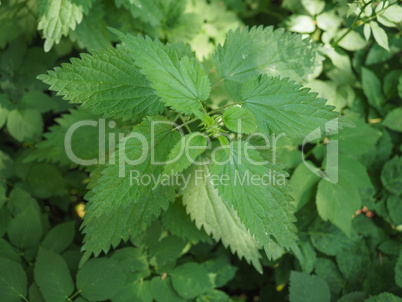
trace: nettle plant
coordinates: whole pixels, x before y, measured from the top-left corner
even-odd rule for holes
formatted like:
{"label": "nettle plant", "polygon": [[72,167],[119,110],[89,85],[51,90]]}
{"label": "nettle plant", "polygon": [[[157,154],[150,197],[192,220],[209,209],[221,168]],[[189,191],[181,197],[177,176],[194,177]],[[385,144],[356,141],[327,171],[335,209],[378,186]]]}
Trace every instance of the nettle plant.
{"label": "nettle plant", "polygon": [[[199,61],[189,47],[180,43],[164,43],[145,37],[126,34],[113,30],[123,44],[76,58],[39,78],[70,102],[81,104],[80,109],[71,112],[82,117],[89,112],[101,115],[110,122],[103,124],[110,132],[103,144],[110,146],[102,157],[86,167],[91,173],[83,230],[85,234],[83,249],[85,253],[82,262],[86,261],[91,255],[98,256],[102,251],[106,253],[122,241],[134,240],[164,213],[163,222],[174,235],[192,240],[206,240],[204,231],[262,272],[259,249],[263,249],[270,259],[280,250],[287,250],[302,258],[297,242],[293,198],[286,180],[287,174],[281,168],[270,138],[279,135],[302,139],[315,130],[325,129],[325,125],[354,127],[352,123],[342,119],[326,101],[300,85],[323,59],[319,45],[301,36],[270,27],[244,27],[228,33],[224,44],[218,46],[211,60]],[[47,157],[45,140],[37,146],[44,151],[42,158]],[[179,175],[185,182],[166,181],[166,177],[172,180]],[[73,119],[62,126],[67,128],[74,125]],[[269,175],[269,181],[256,181]],[[118,132],[123,134],[117,143],[116,138]],[[139,182],[145,174],[148,179]],[[330,124],[335,118],[338,124]]]}

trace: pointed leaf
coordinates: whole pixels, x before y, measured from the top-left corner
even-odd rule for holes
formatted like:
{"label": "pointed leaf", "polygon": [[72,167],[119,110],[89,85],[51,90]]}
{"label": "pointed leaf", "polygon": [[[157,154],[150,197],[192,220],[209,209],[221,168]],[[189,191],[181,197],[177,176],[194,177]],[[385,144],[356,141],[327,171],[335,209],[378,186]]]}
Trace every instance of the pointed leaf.
{"label": "pointed leaf", "polygon": [[34,272],[34,278],[40,289],[46,301],[63,302],[71,295],[74,289],[74,285],[67,265],[64,259],[59,255],[39,247],[39,251],[35,265]]}
{"label": "pointed leaf", "polygon": [[260,76],[251,78],[244,83],[242,91],[242,95],[243,107],[250,110],[256,118],[258,130],[268,135],[275,132],[276,134],[285,133],[289,136],[298,137],[303,137],[312,131],[319,127],[323,127],[325,123],[338,117],[340,114],[334,111],[335,107],[327,105],[325,100],[317,97],[317,93],[309,93],[309,89],[301,89],[302,85],[298,85],[286,78]]}
{"label": "pointed leaf", "polygon": [[137,121],[149,115],[151,116],[162,112],[164,108],[163,104],[159,102],[154,90],[150,87],[150,83],[134,64],[133,60],[129,55],[126,48],[122,47],[96,51],[92,55],[86,54],[81,54],[81,59],[73,58],[70,64],[62,64],[62,67],[56,67],[53,71],[49,71],[47,75],[41,75],[37,78],[50,85],[50,90],[56,91],[66,99],[73,103],[83,103],[82,107],[90,110],[97,114],[102,114],[106,117]]}
{"label": "pointed leaf", "polygon": [[[264,246],[268,256],[271,257],[269,250],[269,246],[274,240],[278,242],[280,246],[298,252],[298,248],[295,243],[296,237],[296,228],[294,224],[295,218],[293,215],[294,209],[293,201],[285,185],[286,184],[285,175],[282,171],[268,168],[262,165],[263,160],[257,150],[252,146],[245,142],[239,141],[235,141],[225,148],[219,149],[216,153],[216,157],[212,160],[211,173],[219,177],[214,183],[224,201],[234,208],[237,212],[241,221],[261,245]],[[267,181],[268,174],[271,174],[271,182]],[[220,181],[223,176],[226,180]]]}
{"label": "pointed leaf", "polygon": [[258,251],[259,247],[258,243],[254,239],[240,220],[235,210],[221,199],[217,191],[208,179],[209,170],[205,165],[198,168],[192,168],[189,173],[190,177],[188,186],[183,190],[183,204],[186,206],[187,212],[195,222],[198,229],[204,228],[207,234],[211,234],[216,241],[221,240],[224,246],[229,247],[233,253],[237,253],[240,259],[244,257],[246,261],[253,264],[257,271],[262,272],[262,268],[259,259],[261,257]]}
{"label": "pointed leaf", "polygon": [[206,101],[209,96],[210,90],[210,83],[203,67],[196,59],[185,56],[181,57],[177,51],[168,45],[164,45],[158,40],[152,41],[149,37],[143,38],[141,36],[125,35],[117,31],[112,31],[126,44],[130,54],[140,68],[142,73],[152,82],[152,86],[160,97],[162,101],[176,110],[186,114],[192,114],[200,111],[202,101]]}

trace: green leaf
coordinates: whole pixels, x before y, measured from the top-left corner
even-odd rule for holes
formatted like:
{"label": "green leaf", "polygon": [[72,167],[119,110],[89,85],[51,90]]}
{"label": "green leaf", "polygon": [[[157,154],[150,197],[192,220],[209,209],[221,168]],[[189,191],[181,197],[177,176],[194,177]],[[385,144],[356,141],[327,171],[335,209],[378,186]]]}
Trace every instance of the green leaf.
{"label": "green leaf", "polygon": [[291,31],[299,33],[311,33],[315,31],[316,27],[314,21],[311,16],[303,15],[293,14],[284,20],[284,26]]}
{"label": "green leaf", "polygon": [[40,213],[38,208],[35,204],[30,204],[14,217],[10,222],[7,228],[7,234],[11,243],[15,246],[24,249],[36,246],[39,242],[42,236],[43,230]]}
{"label": "green leaf", "polygon": [[[83,232],[85,235],[83,249],[85,253],[81,261],[83,263],[93,254],[97,257],[103,249],[106,254],[111,246],[115,247],[119,244],[121,240],[127,241],[130,236],[135,236],[146,229],[154,220],[160,216],[162,210],[166,211],[170,201],[174,200],[175,194],[173,187],[157,185],[155,189],[148,188],[150,192],[141,193],[140,197],[134,201],[127,196],[122,196],[122,203],[118,204],[112,206],[108,200],[111,196],[105,195],[104,206],[109,206],[109,211],[98,211],[97,215],[92,215],[92,207],[95,206],[95,212],[98,208],[94,200],[96,196],[95,192],[89,192],[86,199],[91,201],[86,205],[87,214],[84,219],[85,225]],[[172,127],[164,123],[160,123],[154,128],[155,158],[164,161],[167,157],[167,152],[166,147],[171,148],[179,139],[178,134],[171,131]],[[105,181],[99,186],[101,176],[111,182],[124,182],[120,185],[130,190],[136,189],[136,187],[130,186],[130,182],[123,177],[119,177],[117,165],[117,171],[112,171],[112,165],[105,169],[109,169],[111,178],[101,175],[102,166],[96,170],[91,174],[91,181],[89,188],[95,188],[108,183]],[[138,133],[146,134],[149,138],[151,131],[149,128],[151,121],[147,120],[142,124],[137,126]],[[118,186],[112,185],[107,190],[112,190],[116,189],[116,194],[124,193],[118,190]],[[153,165],[157,172],[161,172],[161,166]],[[132,152],[127,152],[128,157],[133,159]],[[152,172],[146,168],[144,171]],[[133,147],[138,143],[134,142]],[[169,136],[173,139],[171,142]],[[135,151],[134,147],[131,151]],[[131,149],[126,148],[126,151]]]}
{"label": "green leaf", "polygon": [[168,158],[167,163],[164,168],[164,173],[169,175],[183,172],[187,168],[196,160],[198,156],[204,152],[207,148],[207,144],[208,140],[204,134],[199,132],[192,132],[182,137],[178,143],[171,149]]}
{"label": "green leaf", "polygon": [[339,153],[341,153],[349,156],[352,155],[361,155],[366,153],[370,151],[372,147],[376,144],[382,135],[381,131],[378,130],[361,120],[352,119],[356,126],[356,128],[345,128],[340,131],[337,135],[333,135],[329,137],[329,142],[333,140],[338,141],[339,147]]}
{"label": "green leaf", "polygon": [[257,128],[256,122],[253,114],[248,110],[244,108],[240,107],[231,107],[224,111],[223,116],[223,121],[225,125],[229,130],[240,133],[250,134],[255,132]]}
{"label": "green leaf", "polygon": [[217,258],[205,261],[201,264],[207,271],[211,281],[215,288],[219,288],[225,286],[228,282],[234,278],[237,268],[231,265],[229,259],[220,257],[222,258]]}
{"label": "green leaf", "polygon": [[83,49],[92,50],[100,49],[105,48],[110,45],[111,38],[105,21],[105,13],[103,5],[101,3],[97,2],[90,12],[75,29],[74,31],[70,31],[69,37],[73,42],[77,42],[78,46]]}
{"label": "green leaf", "polygon": [[380,251],[387,255],[398,256],[400,247],[398,242],[395,240],[388,240],[381,243],[378,248]]}
{"label": "green leaf", "polygon": [[18,249],[14,248],[9,242],[1,238],[0,239],[0,257],[2,258],[6,258],[15,262],[21,262],[21,258]]}
{"label": "green leaf", "polygon": [[309,274],[313,271],[315,262],[316,262],[316,252],[313,246],[310,241],[308,236],[304,234],[300,234],[299,237],[300,239],[298,243],[301,251],[302,256],[303,256],[299,261],[303,272]]}
{"label": "green leaf", "polygon": [[362,301],[367,297],[366,293],[362,292],[352,292],[348,294],[347,294],[341,298],[336,301],[338,302],[358,302]]}
{"label": "green leaf", "polygon": [[400,250],[399,255],[395,268],[395,282],[398,286],[402,288],[402,250]]}
{"label": "green leaf", "polygon": [[186,242],[174,236],[167,236],[162,239],[156,244],[150,247],[149,248],[149,252],[150,264],[158,268],[160,268],[175,262],[179,258],[186,246]]}
{"label": "green leaf", "polygon": [[6,123],[9,112],[9,109],[13,108],[9,105],[11,104],[6,94],[0,94],[0,128],[2,128],[5,124]]}
{"label": "green leaf", "polygon": [[117,6],[120,7],[122,4],[125,8],[129,9],[134,18],[140,18],[144,22],[151,24],[153,26],[159,26],[162,21],[164,16],[163,4],[170,1],[148,0],[115,0]]}
{"label": "green leaf", "polygon": [[[180,134],[173,130],[172,123],[163,118],[159,117],[152,119],[146,119],[140,124],[134,127],[132,134],[122,139],[119,143],[118,153],[115,155],[116,163],[107,165],[103,170],[97,186],[92,191],[92,195],[90,198],[91,206],[86,215],[85,224],[88,224],[93,217],[98,216],[104,213],[109,214],[114,212],[118,206],[124,207],[145,197],[149,194],[154,197],[158,198],[172,194],[173,186],[164,185],[160,182],[152,180],[158,179],[162,172],[163,166],[155,164],[155,161],[160,162],[164,162],[167,158],[169,150],[179,141]],[[143,174],[148,177],[143,179]]]}
{"label": "green leaf", "polygon": [[[295,243],[296,237],[296,228],[293,223],[296,219],[293,215],[294,209],[293,200],[288,191],[286,185],[285,174],[274,166],[270,169],[262,165],[263,160],[257,150],[251,145],[242,141],[235,141],[225,148],[222,148],[217,151],[211,167],[211,173],[216,175],[214,184],[225,202],[236,210],[240,219],[245,226],[261,245],[264,247],[268,257],[272,257],[269,248],[274,239],[281,246],[287,249],[291,249],[297,253],[299,249]],[[272,174],[271,181],[267,184],[267,177],[269,173]],[[219,181],[223,177],[228,180]]]}
{"label": "green leaf", "polygon": [[83,15],[83,8],[80,6],[69,0],[56,0],[52,1],[41,1],[40,6],[41,9],[38,26],[38,30],[43,30],[43,36],[45,40],[44,48],[45,52],[50,51],[54,44],[58,44],[63,36],[67,36],[68,32],[75,29],[76,25],[82,21]]}
{"label": "green leaf", "polygon": [[198,229],[194,222],[191,219],[189,215],[187,215],[185,208],[180,200],[176,200],[174,203],[169,206],[168,210],[161,215],[161,220],[164,227],[168,232],[184,240],[189,241],[193,243],[203,242],[212,243],[211,239],[203,229]]}
{"label": "green leaf", "polygon": [[[296,202],[296,208],[299,209],[301,208],[311,200],[313,199],[317,183],[320,181],[320,177],[319,177],[311,171],[308,168],[305,164],[306,163],[302,163],[297,166],[292,175],[290,181],[290,186],[292,189],[292,194]],[[307,163],[312,164],[311,161]]]}
{"label": "green leaf", "polygon": [[346,249],[353,245],[353,239],[348,238],[339,228],[329,222],[325,222],[318,218],[317,218],[315,222],[310,226],[309,231],[311,237],[311,241],[315,248],[321,252],[327,255],[334,256],[339,253],[342,249]]}
{"label": "green leaf", "polygon": [[0,183],[0,209],[3,206],[6,200],[6,195],[7,187],[5,183]]}
{"label": "green leaf", "polygon": [[125,285],[118,293],[113,299],[113,301],[118,302],[134,301],[149,302],[153,302],[153,294],[151,290],[151,282],[147,280],[139,280],[139,281]]}
{"label": "green leaf", "polygon": [[0,209],[0,237],[3,237],[7,230],[9,224],[11,220],[11,214],[7,207],[3,207],[1,208]]}
{"label": "green leaf", "polygon": [[[161,196],[149,195],[131,203],[126,207],[121,206],[117,207],[113,210],[113,214],[108,214],[104,213],[98,217],[94,217],[85,227],[83,231],[85,235],[82,249],[85,253],[81,261],[83,264],[93,254],[97,257],[103,250],[106,254],[112,246],[117,247],[121,240],[126,241],[130,238],[128,237],[137,235],[153,222],[157,218],[160,216],[162,210],[167,210],[169,203],[175,196]],[[90,207],[86,210],[91,211]]]}
{"label": "green leaf", "polygon": [[302,39],[301,35],[293,34],[280,29],[274,30],[272,26],[264,28],[261,26],[250,28],[246,27],[240,28],[235,31],[229,31],[223,46],[219,45],[214,55],[214,59],[218,74],[225,80],[225,84],[232,97],[238,98],[240,94],[240,88],[242,83],[250,77],[262,74],[288,76],[295,80],[299,81],[306,78],[320,63],[322,59],[318,45],[313,43],[308,39]]}
{"label": "green leaf", "polygon": [[67,265],[64,259],[59,255],[41,248],[40,247],[34,269],[34,278],[40,289],[46,301],[59,302],[57,301],[63,302],[71,295],[74,289],[74,285]]}
{"label": "green leaf", "polygon": [[25,181],[27,189],[35,196],[39,198],[48,198],[52,196],[60,195],[66,191],[65,186],[65,181],[63,177],[59,171],[56,167],[49,164],[32,164],[28,169],[25,176]]}
{"label": "green leaf", "polygon": [[224,292],[219,290],[213,289],[214,290],[209,290],[209,291],[197,297],[196,302],[209,302],[216,301],[225,302],[229,302],[234,301]]}
{"label": "green leaf", "polygon": [[36,27],[37,21],[36,14],[32,13],[37,10],[37,2],[32,0],[28,1],[3,1],[0,12],[0,24],[2,24],[0,31],[0,48],[3,50],[7,43],[22,35],[27,39],[30,39],[36,32]]}
{"label": "green leaf", "polygon": [[194,298],[210,289],[212,289],[213,285],[210,280],[207,272],[203,266],[197,263],[193,262],[188,262],[176,267],[170,274],[173,286],[180,296],[187,299],[194,299]]}
{"label": "green leaf", "polygon": [[344,280],[341,275],[335,263],[328,259],[324,258],[318,258],[315,264],[315,271],[318,276],[327,282],[331,292],[333,295],[337,295],[341,290],[344,286],[345,281]]}
{"label": "green leaf", "polygon": [[[46,302],[37,284],[35,282],[31,284],[29,288],[29,301],[32,302]],[[80,301],[74,300],[75,302],[79,302]]]}
{"label": "green leaf", "polygon": [[75,222],[73,221],[62,223],[52,228],[46,235],[44,239],[41,244],[42,247],[47,250],[56,253],[60,253],[70,246],[73,241],[75,234]]}
{"label": "green leaf", "polygon": [[10,111],[7,118],[7,128],[11,136],[12,136],[20,142],[28,140],[37,138],[41,134],[43,126],[42,118],[38,110],[28,109],[19,110],[15,109]]}
{"label": "green leaf", "polygon": [[30,91],[26,93],[25,93],[20,100],[17,106],[20,109],[28,109],[37,110],[41,113],[44,113],[54,109],[56,109],[56,105],[55,100],[51,98],[46,94],[42,92],[36,91]]}
{"label": "green leaf", "polygon": [[150,285],[152,294],[154,299],[158,302],[181,302],[186,300],[182,298],[178,296],[178,295],[172,287],[170,277],[167,277],[163,279],[160,277],[154,277],[151,281]]}
{"label": "green leaf", "polygon": [[369,41],[371,34],[371,30],[370,25],[366,23],[367,24],[364,24],[363,28],[365,40],[368,41]]}
{"label": "green leaf", "polygon": [[[368,217],[364,215],[356,215],[353,220],[352,223],[354,230],[359,234],[368,239],[367,243],[369,250],[371,247],[376,248],[379,243],[386,241],[389,237],[383,229],[379,227]],[[351,249],[353,248],[349,247]]]}
{"label": "green leaf", "polygon": [[36,201],[30,195],[30,194],[23,189],[19,187],[15,187],[10,193],[9,195],[9,199],[7,205],[7,206],[13,215],[14,216],[16,216],[20,214],[25,212],[27,208],[31,208],[37,212],[38,213],[40,213],[40,209]]}
{"label": "green leaf", "polygon": [[14,164],[13,160],[10,156],[10,155],[0,150],[0,177],[3,177],[8,178],[13,176],[14,174]]}
{"label": "green leaf", "polygon": [[387,161],[384,166],[381,173],[381,180],[385,188],[389,191],[399,196],[402,192],[402,157],[394,156],[391,160]]}
{"label": "green leaf", "polygon": [[76,283],[77,289],[81,291],[81,295],[85,298],[92,301],[102,301],[110,299],[116,295],[123,285],[126,278],[124,267],[120,265],[116,260],[104,258],[90,259],[82,268],[80,268],[77,274]]}
{"label": "green leaf", "polygon": [[389,51],[388,37],[384,29],[383,29],[379,26],[377,22],[373,21],[371,21],[370,24],[374,38],[376,41],[380,46],[388,51]]}
{"label": "green leaf", "polygon": [[362,81],[363,91],[367,98],[370,105],[377,109],[379,112],[383,112],[383,108],[382,107],[385,102],[385,99],[383,95],[381,87],[382,87],[381,83],[377,76],[376,77],[375,73],[370,70],[366,68],[362,67]]}
{"label": "green leaf", "polygon": [[402,300],[400,297],[396,296],[393,294],[386,292],[380,294],[379,295],[370,297],[364,300],[366,302],[401,302]]}
{"label": "green leaf", "polygon": [[179,53],[169,45],[165,46],[158,40],[152,41],[149,37],[143,38],[140,36],[126,35],[114,30],[121,40],[126,44],[130,54],[140,68],[142,73],[152,82],[151,86],[155,89],[157,95],[159,95],[164,103],[176,110],[186,114],[190,114],[199,112],[201,108],[201,102],[208,99],[210,91],[210,83],[203,67],[196,59],[186,56],[180,57]]}
{"label": "green leaf", "polygon": [[324,221],[329,220],[337,226],[349,236],[351,231],[352,218],[356,211],[361,208],[363,195],[370,196],[374,194],[374,188],[369,178],[365,167],[359,162],[354,159],[344,156],[340,156],[339,161],[336,165],[327,167],[330,180],[332,171],[338,174],[338,180],[330,181],[326,179],[321,180],[318,186],[316,199],[317,209],[319,214]]}
{"label": "green leaf", "polygon": [[304,137],[310,132],[319,127],[323,127],[325,123],[338,117],[339,113],[333,111],[335,107],[326,105],[324,99],[317,98],[317,93],[309,93],[309,89],[301,89],[302,85],[296,85],[294,81],[289,81],[288,78],[271,77],[265,76],[252,77],[244,83],[241,96],[244,108],[248,109],[252,112],[256,119],[259,130],[268,135],[272,133],[285,133],[289,136],[298,137]]}
{"label": "green leaf", "polygon": [[317,302],[330,302],[330,293],[329,288],[326,282],[319,277],[313,275],[311,276],[305,273],[303,273],[292,271],[290,277],[290,286],[289,290],[290,294],[289,297],[291,302],[302,302],[306,301]]}
{"label": "green leaf", "polygon": [[[358,32],[352,30],[342,38],[338,44],[340,46],[345,49],[349,51],[357,51],[363,48],[367,45],[367,43]],[[336,33],[336,38],[343,36],[349,29],[345,28],[340,30]]]}
{"label": "green leaf", "polygon": [[218,192],[207,178],[209,171],[206,166],[202,166],[196,169],[195,166],[189,173],[190,177],[188,186],[183,190],[183,204],[186,206],[187,212],[200,230],[203,227],[207,234],[211,234],[216,241],[221,240],[224,246],[229,247],[233,253],[237,253],[240,259],[244,257],[248,262],[253,264],[257,271],[262,272],[262,268],[259,262],[260,255],[258,251],[259,246],[255,240],[250,234],[244,225],[240,220],[235,210],[221,199]]}
{"label": "green leaf", "polygon": [[49,71],[47,75],[41,75],[37,78],[50,85],[50,90],[56,91],[66,99],[74,103],[82,103],[82,107],[90,110],[97,114],[102,114],[106,117],[128,120],[138,121],[147,116],[155,115],[162,112],[164,108],[163,104],[159,102],[159,98],[155,95],[155,91],[150,87],[150,83],[135,65],[126,48],[122,47],[105,49],[94,52],[92,55],[86,54],[81,54],[81,59],[75,58],[71,59],[71,64],[62,64],[62,67],[56,67],[53,71]]}
{"label": "green leaf", "polygon": [[387,198],[387,205],[388,211],[392,221],[395,225],[401,225],[402,223],[402,202],[400,197],[396,195],[392,195]]}
{"label": "green leaf", "polygon": [[114,251],[111,258],[120,262],[120,266],[124,267],[126,270],[126,274],[127,278],[126,283],[136,281],[146,277],[150,274],[149,266],[146,253],[142,249],[138,248],[130,247],[124,247]]}
{"label": "green leaf", "polygon": [[396,108],[388,113],[383,122],[383,125],[394,131],[402,132],[402,108]]}
{"label": "green leaf", "polygon": [[[125,133],[121,128],[117,127],[112,128],[105,126],[111,123],[104,122],[105,128],[104,137],[102,138],[99,133],[102,126],[102,121],[95,115],[83,110],[76,110],[72,109],[69,114],[64,114],[59,118],[54,119],[57,124],[48,128],[49,131],[44,134],[45,140],[40,142],[36,145],[36,149],[32,150],[27,157],[27,161],[42,161],[57,163],[63,166],[73,166],[86,163],[83,161],[98,160],[96,164],[105,159],[103,152],[111,150],[102,150],[101,145],[107,146],[113,141],[108,139],[110,136],[117,137],[117,133]],[[71,134],[71,140],[69,146],[75,158],[70,158],[72,156],[66,153],[65,139],[68,132],[75,125],[82,125]]]}
{"label": "green leaf", "polygon": [[382,14],[383,17],[385,17],[389,20],[396,23],[402,22],[402,7],[398,5],[394,5],[391,7],[389,7],[384,10]]}
{"label": "green leaf", "polygon": [[27,278],[26,274],[20,264],[5,258],[0,258],[0,284],[1,300],[5,302],[17,302],[23,300],[27,301],[26,297],[27,293]]}
{"label": "green leaf", "polygon": [[370,265],[370,261],[369,252],[363,240],[359,240],[354,242],[353,246],[343,249],[336,255],[336,259],[338,264],[339,269],[347,282],[360,284],[367,269]]}
{"label": "green leaf", "polygon": [[[383,86],[385,97],[388,99],[399,96],[398,95],[398,86],[399,78],[402,74],[402,70],[400,69],[395,69],[397,70],[393,70],[386,74],[385,78],[384,79],[384,86]],[[395,109],[390,112],[397,110]]]}

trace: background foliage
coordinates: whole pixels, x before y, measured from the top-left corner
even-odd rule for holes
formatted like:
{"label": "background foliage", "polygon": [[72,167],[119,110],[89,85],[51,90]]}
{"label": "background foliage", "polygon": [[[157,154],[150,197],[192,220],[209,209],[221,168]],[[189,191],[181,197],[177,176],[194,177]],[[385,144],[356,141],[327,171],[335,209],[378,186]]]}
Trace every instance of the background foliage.
{"label": "background foliage", "polygon": [[[0,293],[1,301],[224,301],[401,301],[402,291],[402,156],[402,85],[401,50],[402,9],[396,1],[286,0],[282,2],[249,0],[196,1],[120,0],[111,1],[49,0],[2,0],[0,7],[0,220]],[[152,214],[159,219],[134,224],[130,232],[122,223],[127,211],[119,208],[114,215],[105,215],[84,228],[85,240],[79,229],[82,221],[84,203],[93,196],[100,173],[99,169],[80,167],[70,161],[64,151],[64,135],[70,126],[80,120],[96,120],[100,117],[115,118],[117,125],[107,133],[127,132],[150,112],[163,112],[165,107],[156,101],[149,83],[137,69],[130,68],[132,61],[126,59],[125,47],[110,48],[121,40],[142,46],[135,56],[150,82],[154,74],[147,59],[147,51],[164,52],[167,41],[178,53],[192,55],[184,43],[189,44],[211,79],[218,77],[211,57],[218,45],[227,39],[233,42],[233,50],[248,46],[248,30],[234,31],[244,25],[271,25],[308,36],[318,42],[313,72],[306,78],[299,77],[302,72],[294,68],[286,74],[272,70],[269,75],[285,75],[318,93],[356,125],[307,146],[306,157],[316,167],[324,167],[326,144],[338,138],[340,157],[340,182],[335,185],[320,179],[309,171],[302,162],[300,146],[302,139],[286,137],[280,140],[279,155],[282,167],[289,172],[296,207],[297,255],[274,243],[269,250],[271,259],[258,250],[260,246],[237,219],[234,210],[212,194],[208,200],[191,195],[191,189],[168,207],[168,203]],[[93,67],[92,77],[97,80],[96,62],[106,63],[112,76],[109,85],[122,88],[107,100],[94,84],[83,87],[92,94],[82,94],[67,77]],[[85,160],[98,156],[98,129],[87,127],[71,141],[75,154]],[[142,96],[155,107],[144,106],[135,110],[110,103],[130,86],[143,85]],[[293,44],[279,43],[265,44],[273,29],[252,28],[252,39],[262,42],[259,57],[264,60],[265,49],[291,53]],[[219,85],[208,100],[211,110],[227,104],[229,97]],[[123,33],[140,33],[163,41],[160,45],[144,40],[115,35],[108,27],[114,28]],[[211,208],[219,207],[218,216],[208,221],[200,202]],[[234,90],[246,79],[233,74],[226,84]],[[69,61],[70,57],[81,57],[51,73],[44,75],[46,71]],[[226,51],[218,47],[217,60],[223,62]],[[222,65],[217,72],[229,74],[231,66]],[[111,69],[117,62],[125,63],[125,70]],[[226,127],[230,127],[231,113],[223,116]],[[294,62],[312,59],[301,54]],[[43,82],[72,102],[65,101]],[[194,59],[182,63],[197,66]],[[167,104],[175,108],[177,99]],[[198,99],[208,99],[206,95],[199,94]],[[198,214],[188,216],[185,211]],[[92,253],[99,257],[89,259]],[[93,56],[80,54],[90,52]]]}

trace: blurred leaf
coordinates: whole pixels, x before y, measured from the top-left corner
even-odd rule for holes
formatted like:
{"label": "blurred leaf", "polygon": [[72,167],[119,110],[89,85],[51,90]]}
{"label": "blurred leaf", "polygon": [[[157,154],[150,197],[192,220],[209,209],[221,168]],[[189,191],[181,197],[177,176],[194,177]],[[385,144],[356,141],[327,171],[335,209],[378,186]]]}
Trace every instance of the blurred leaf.
{"label": "blurred leaf", "polygon": [[81,291],[81,295],[85,298],[92,301],[107,300],[113,298],[123,286],[126,278],[125,269],[118,261],[112,259],[102,258],[95,259],[92,259],[85,263],[83,267],[79,269],[76,279],[76,289]]}
{"label": "blurred leaf", "polygon": [[212,283],[205,268],[201,265],[197,263],[193,262],[188,262],[176,267],[170,274],[172,280],[172,284],[176,291],[184,298],[188,299],[192,299],[201,294],[202,294],[213,287]]}
{"label": "blurred leaf", "polygon": [[382,170],[381,175],[381,179],[383,184],[385,188],[391,192],[397,194],[395,195],[400,195],[402,192],[402,157],[394,156],[393,158],[386,162]]}
{"label": "blurred leaf", "polygon": [[311,276],[307,274],[293,271],[292,270],[290,278],[290,286],[289,290],[290,294],[289,297],[291,302],[303,302],[307,301],[314,302],[330,302],[330,293],[329,288],[326,282],[317,276]]}
{"label": "blurred leaf", "polygon": [[34,270],[34,278],[47,302],[63,302],[73,293],[74,287],[73,281],[72,279],[66,263],[63,258],[59,255],[41,248],[40,247]]}
{"label": "blurred leaf", "polygon": [[389,112],[386,116],[383,122],[383,125],[394,131],[402,132],[402,108],[400,107],[401,108],[397,108]]}
{"label": "blurred leaf", "polygon": [[382,47],[388,51],[389,51],[388,38],[388,37],[385,31],[379,26],[377,22],[371,20],[370,25],[373,35],[377,43]]}
{"label": "blurred leaf", "polygon": [[26,274],[20,264],[5,258],[0,258],[0,284],[1,302],[17,302],[23,300],[27,301],[26,297],[27,293],[27,278]]}
{"label": "blurred leaf", "polygon": [[68,222],[62,223],[54,227],[49,231],[44,239],[41,244],[42,247],[47,250],[56,253],[60,253],[70,246],[73,241],[75,234],[75,221]]}

